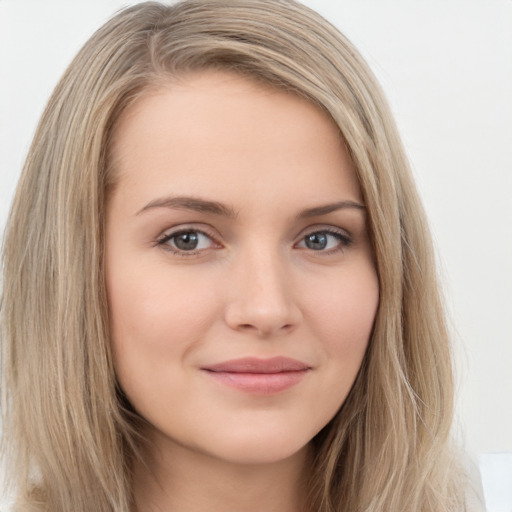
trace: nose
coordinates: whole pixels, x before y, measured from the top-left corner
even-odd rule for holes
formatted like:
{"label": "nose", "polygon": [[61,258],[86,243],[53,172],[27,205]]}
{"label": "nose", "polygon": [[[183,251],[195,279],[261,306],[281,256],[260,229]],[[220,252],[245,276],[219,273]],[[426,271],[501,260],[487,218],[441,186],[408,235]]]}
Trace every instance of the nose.
{"label": "nose", "polygon": [[301,311],[296,299],[286,262],[276,254],[263,250],[252,251],[248,257],[240,258],[229,278],[227,303],[225,311],[225,320],[229,327],[237,331],[251,333],[262,338],[283,334],[293,331],[299,323],[301,318]]}

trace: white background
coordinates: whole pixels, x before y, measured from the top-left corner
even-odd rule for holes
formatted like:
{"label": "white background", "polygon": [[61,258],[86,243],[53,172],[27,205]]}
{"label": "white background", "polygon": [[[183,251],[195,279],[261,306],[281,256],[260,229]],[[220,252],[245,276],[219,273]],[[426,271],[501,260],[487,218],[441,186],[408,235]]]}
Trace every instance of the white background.
{"label": "white background", "polygon": [[[309,0],[304,2],[320,12],[340,28],[356,45],[371,65],[384,87],[398,122],[431,223],[437,247],[449,311],[452,319],[459,380],[457,432],[464,436],[468,450],[475,454],[512,451],[512,0]],[[136,2],[113,0],[0,0],[0,230],[4,226],[14,187],[38,119],[54,85],[80,46],[117,9]]]}

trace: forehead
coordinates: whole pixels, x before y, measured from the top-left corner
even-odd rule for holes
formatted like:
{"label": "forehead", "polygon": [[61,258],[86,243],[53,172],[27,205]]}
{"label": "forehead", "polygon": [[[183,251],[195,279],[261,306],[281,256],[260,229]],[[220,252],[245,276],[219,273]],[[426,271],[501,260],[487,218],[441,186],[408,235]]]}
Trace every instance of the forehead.
{"label": "forehead", "polygon": [[118,181],[143,189],[152,181],[169,188],[189,187],[185,192],[202,194],[206,186],[209,193],[225,193],[232,184],[238,186],[238,191],[250,196],[260,185],[268,187],[269,183],[280,184],[294,189],[304,187],[323,196],[329,188],[344,190],[355,199],[359,199],[359,188],[352,164],[337,126],[319,107],[299,96],[229,72],[204,71],[182,76],[149,91],[124,112],[115,129],[111,155]]}

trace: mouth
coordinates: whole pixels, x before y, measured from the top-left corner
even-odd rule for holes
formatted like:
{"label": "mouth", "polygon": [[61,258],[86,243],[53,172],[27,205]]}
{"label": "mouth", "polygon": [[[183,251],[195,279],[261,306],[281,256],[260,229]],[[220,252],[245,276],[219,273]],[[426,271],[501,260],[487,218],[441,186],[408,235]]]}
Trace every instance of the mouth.
{"label": "mouth", "polygon": [[249,393],[264,395],[279,393],[288,389],[299,383],[313,367],[294,359],[279,356],[270,359],[244,358],[222,362],[201,368],[209,377],[222,384]]}

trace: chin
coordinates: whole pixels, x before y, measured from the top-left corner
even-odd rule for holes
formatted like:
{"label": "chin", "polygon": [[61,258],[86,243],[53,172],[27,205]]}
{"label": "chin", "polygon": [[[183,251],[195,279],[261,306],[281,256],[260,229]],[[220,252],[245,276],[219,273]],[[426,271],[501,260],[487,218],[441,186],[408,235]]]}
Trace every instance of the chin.
{"label": "chin", "polygon": [[210,455],[218,459],[221,459],[234,464],[249,465],[272,464],[287,460],[291,458],[302,456],[308,449],[310,437],[292,436],[289,431],[278,433],[274,432],[260,433],[245,436],[240,431],[228,439],[212,441],[207,450]]}

